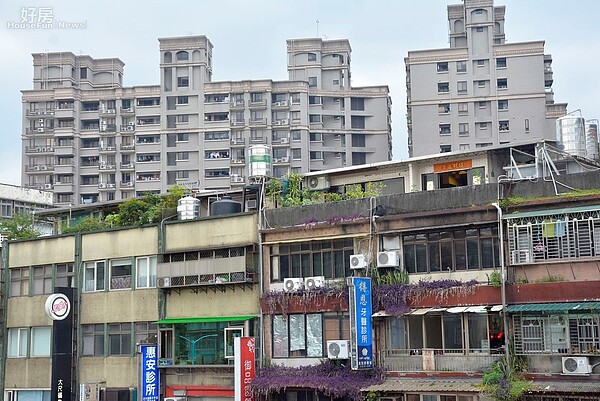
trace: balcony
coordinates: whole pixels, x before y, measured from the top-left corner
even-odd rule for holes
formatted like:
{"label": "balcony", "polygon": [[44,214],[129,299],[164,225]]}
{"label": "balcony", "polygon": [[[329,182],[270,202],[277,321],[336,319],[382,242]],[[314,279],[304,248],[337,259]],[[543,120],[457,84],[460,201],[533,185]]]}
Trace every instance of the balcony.
{"label": "balcony", "polygon": [[26,110],[26,116],[32,118],[38,118],[41,116],[52,116],[55,114],[53,109],[47,109],[49,110],[44,109],[41,109],[37,110]]}
{"label": "balcony", "polygon": [[134,164],[130,162],[126,163],[125,162],[121,162],[120,167],[121,170],[133,170],[134,168]]}
{"label": "balcony", "polygon": [[120,127],[120,131],[123,132],[129,131],[131,132],[135,131],[135,124],[133,123],[128,123],[130,124],[122,125]]}
{"label": "balcony", "polygon": [[388,371],[395,372],[440,372],[444,371],[465,372],[482,372],[488,369],[493,363],[501,358],[503,354],[473,353],[466,353],[462,350],[421,349],[407,350],[399,350],[390,349],[386,350],[382,350],[379,357],[382,364]]}
{"label": "balcony", "polygon": [[134,183],[131,181],[120,181],[119,186],[119,188],[124,189],[134,189]]}
{"label": "balcony", "polygon": [[116,187],[116,183],[114,182],[100,182],[99,184],[98,182],[98,187],[100,190],[113,189]]}
{"label": "balcony", "polygon": [[243,109],[245,106],[245,102],[242,100],[238,101],[231,101],[230,104],[230,109]]}
{"label": "balcony", "polygon": [[121,107],[120,111],[121,115],[131,115],[135,113],[135,109],[133,107],[129,107],[127,108]]}
{"label": "balcony", "polygon": [[243,120],[232,120],[231,119],[230,124],[232,127],[239,126],[243,127],[245,125],[245,121]]}
{"label": "balcony", "polygon": [[232,163],[230,164],[245,164],[245,158],[237,158],[233,159],[233,157],[230,162]]}
{"label": "balcony", "polygon": [[116,170],[116,164],[112,163],[107,163],[101,162],[99,166],[99,170],[106,171]]}
{"label": "balcony", "polygon": [[258,118],[254,119],[251,119],[249,123],[250,126],[266,126],[267,124],[267,119],[265,118]]}
{"label": "balcony", "polygon": [[263,100],[258,100],[252,101],[252,99],[249,103],[249,108],[252,109],[266,108],[267,104],[267,100],[265,99],[261,99]]}
{"label": "balcony", "polygon": [[121,151],[124,152],[133,152],[135,149],[135,145],[133,144],[121,144],[120,147]]}

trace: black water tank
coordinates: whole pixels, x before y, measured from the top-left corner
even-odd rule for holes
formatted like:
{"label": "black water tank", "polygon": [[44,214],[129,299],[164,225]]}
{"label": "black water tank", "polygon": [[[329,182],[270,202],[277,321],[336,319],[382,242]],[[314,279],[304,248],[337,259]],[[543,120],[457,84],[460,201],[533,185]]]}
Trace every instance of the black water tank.
{"label": "black water tank", "polygon": [[213,216],[223,215],[236,213],[240,213],[242,209],[240,202],[234,201],[228,196],[223,196],[221,199],[212,203],[210,209],[210,215]]}

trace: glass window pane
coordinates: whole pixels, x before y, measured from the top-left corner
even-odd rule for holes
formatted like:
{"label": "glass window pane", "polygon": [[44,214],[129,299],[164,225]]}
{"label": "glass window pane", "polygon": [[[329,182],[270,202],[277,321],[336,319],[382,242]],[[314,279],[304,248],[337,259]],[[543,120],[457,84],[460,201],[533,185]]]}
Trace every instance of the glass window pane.
{"label": "glass window pane", "polygon": [[489,348],[489,342],[487,330],[487,314],[468,313],[468,319],[469,347],[471,352],[476,351],[487,351]]}
{"label": "glass window pane", "polygon": [[50,356],[51,331],[51,327],[32,327],[31,342],[31,356]]}
{"label": "glass window pane", "polygon": [[306,349],[305,336],[305,326],[304,315],[288,315],[289,322],[290,342],[290,351],[297,351]]}
{"label": "glass window pane", "polygon": [[463,348],[463,342],[462,338],[463,333],[462,324],[462,316],[459,314],[446,314],[443,318],[444,342],[444,349],[457,349],[459,350]]}
{"label": "glass window pane", "polygon": [[320,314],[310,314],[306,316],[307,322],[307,330],[306,334],[307,342],[307,356],[312,357],[321,357],[323,354],[323,330],[321,316]]}
{"label": "glass window pane", "polygon": [[287,321],[281,315],[277,315],[273,317],[273,357],[288,357],[288,336]]}

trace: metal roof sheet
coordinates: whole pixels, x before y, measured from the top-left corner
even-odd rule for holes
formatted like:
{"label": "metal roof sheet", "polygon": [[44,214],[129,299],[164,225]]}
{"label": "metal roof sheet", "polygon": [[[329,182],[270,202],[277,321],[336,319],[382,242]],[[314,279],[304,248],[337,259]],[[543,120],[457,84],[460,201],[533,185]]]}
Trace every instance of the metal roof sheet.
{"label": "metal roof sheet", "polygon": [[553,209],[529,211],[530,212],[517,212],[509,214],[504,215],[503,219],[510,219],[527,217],[548,216],[553,216],[564,215],[569,213],[584,212],[595,211],[600,210],[600,205],[592,205],[588,206],[584,206],[568,208]]}
{"label": "metal roof sheet", "polygon": [[477,385],[481,383],[481,379],[440,379],[418,378],[411,378],[409,379],[387,379],[384,383],[363,388],[362,391],[406,392],[448,392],[465,393],[480,392],[481,390]]}
{"label": "metal roof sheet", "polygon": [[526,304],[510,305],[507,309],[509,313],[532,312],[574,312],[594,310],[595,311],[600,311],[600,302],[567,302],[563,303],[538,303]]}

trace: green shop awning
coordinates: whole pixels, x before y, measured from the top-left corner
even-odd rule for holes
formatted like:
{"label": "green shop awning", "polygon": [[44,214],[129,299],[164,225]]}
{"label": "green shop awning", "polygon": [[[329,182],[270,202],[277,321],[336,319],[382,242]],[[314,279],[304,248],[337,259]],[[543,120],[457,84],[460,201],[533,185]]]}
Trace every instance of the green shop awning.
{"label": "green shop awning", "polygon": [[245,321],[257,317],[256,315],[250,315],[246,316],[230,316],[208,317],[199,317],[177,318],[165,319],[158,321],[154,322],[154,324],[176,324],[199,323],[227,322],[230,321]]}
{"label": "green shop awning", "polygon": [[567,312],[576,313],[580,311],[600,311],[600,302],[570,302],[566,303],[547,303],[525,304],[512,305],[508,306],[508,313],[535,312]]}

